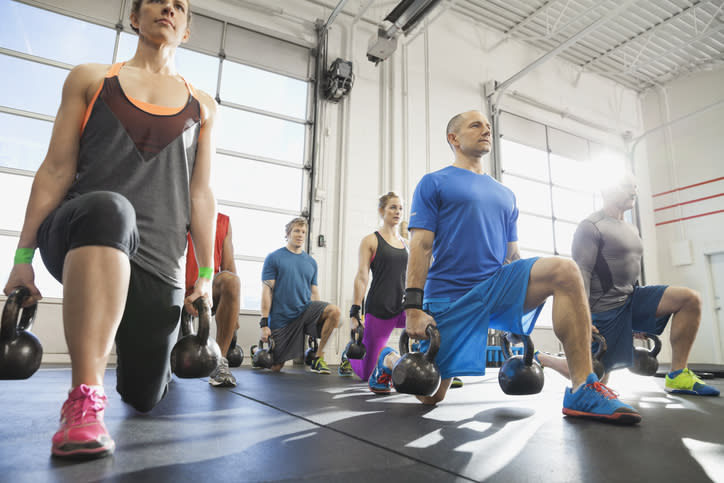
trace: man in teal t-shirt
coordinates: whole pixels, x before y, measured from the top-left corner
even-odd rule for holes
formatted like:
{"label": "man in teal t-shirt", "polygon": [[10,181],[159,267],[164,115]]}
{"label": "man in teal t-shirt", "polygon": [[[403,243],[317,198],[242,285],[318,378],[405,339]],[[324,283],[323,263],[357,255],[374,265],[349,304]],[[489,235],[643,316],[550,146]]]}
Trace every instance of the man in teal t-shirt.
{"label": "man in teal t-shirt", "polygon": [[324,349],[332,331],[340,324],[340,309],[334,305],[319,300],[316,261],[303,250],[307,231],[307,220],[298,216],[286,225],[287,245],[269,254],[265,259],[262,271],[261,340],[266,342],[270,335],[274,342],[272,371],[279,371],[287,360],[295,359],[302,356],[304,348],[303,334],[307,334],[320,339],[319,347],[311,365],[312,372],[323,374],[330,373],[324,358]]}

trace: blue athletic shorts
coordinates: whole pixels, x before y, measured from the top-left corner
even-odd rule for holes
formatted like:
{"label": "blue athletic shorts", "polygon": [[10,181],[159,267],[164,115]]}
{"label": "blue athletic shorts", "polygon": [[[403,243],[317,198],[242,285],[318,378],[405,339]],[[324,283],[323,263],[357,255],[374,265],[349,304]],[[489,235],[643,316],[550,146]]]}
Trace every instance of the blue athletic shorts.
{"label": "blue athletic shorts", "polygon": [[[485,375],[488,328],[502,330],[520,334],[530,334],[543,306],[542,305],[524,314],[524,304],[531,269],[537,258],[522,259],[503,266],[489,278],[479,284],[462,297],[453,302],[443,298],[425,299],[423,309],[435,319],[440,334],[441,346],[436,358],[443,379],[456,376]],[[427,350],[430,341],[424,340],[421,344],[421,350]]]}
{"label": "blue athletic shorts", "polygon": [[622,306],[606,311],[592,314],[593,323],[606,340],[607,350],[603,356],[602,361],[607,371],[614,369],[631,366],[633,362],[633,347],[632,332],[644,332],[659,335],[663,332],[670,318],[670,314],[659,318],[655,315],[660,301],[667,286],[663,285],[653,285],[635,287],[633,292]]}

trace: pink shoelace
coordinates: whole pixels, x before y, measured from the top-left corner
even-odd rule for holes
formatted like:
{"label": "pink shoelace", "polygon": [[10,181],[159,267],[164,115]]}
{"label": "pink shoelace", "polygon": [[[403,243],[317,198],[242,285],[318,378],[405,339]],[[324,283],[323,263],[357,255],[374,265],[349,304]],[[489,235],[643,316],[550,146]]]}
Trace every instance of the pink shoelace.
{"label": "pink shoelace", "polygon": [[105,406],[106,396],[101,394],[87,385],[83,384],[78,388],[80,389],[81,397],[69,401],[68,407],[64,408],[63,414],[67,422],[71,425],[81,424],[85,422],[93,422],[98,420],[97,415],[99,411],[103,410]]}

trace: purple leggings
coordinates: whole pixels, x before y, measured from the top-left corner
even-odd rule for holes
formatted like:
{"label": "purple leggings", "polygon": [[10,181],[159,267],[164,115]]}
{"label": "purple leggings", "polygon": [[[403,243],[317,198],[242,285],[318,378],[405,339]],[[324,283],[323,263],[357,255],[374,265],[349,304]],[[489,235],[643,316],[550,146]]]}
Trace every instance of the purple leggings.
{"label": "purple leggings", "polygon": [[380,319],[368,313],[365,317],[363,342],[366,348],[366,356],[362,359],[350,359],[350,363],[356,375],[365,381],[368,380],[377,362],[380,352],[387,344],[390,335],[393,329],[398,328],[405,328],[406,316],[404,311],[398,315],[390,319]]}

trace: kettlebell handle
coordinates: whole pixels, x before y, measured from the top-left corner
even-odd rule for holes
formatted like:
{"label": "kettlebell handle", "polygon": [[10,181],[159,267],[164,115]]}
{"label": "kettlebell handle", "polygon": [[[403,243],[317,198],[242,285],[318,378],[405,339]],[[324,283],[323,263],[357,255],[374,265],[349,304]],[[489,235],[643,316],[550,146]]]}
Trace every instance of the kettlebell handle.
{"label": "kettlebell handle", "polygon": [[181,322],[181,326],[180,328],[181,332],[181,336],[184,337],[188,335],[193,335],[194,331],[193,324],[193,316],[189,312],[182,308]]}
{"label": "kettlebell handle", "polygon": [[[522,340],[524,347],[524,352],[523,361],[526,366],[531,366],[535,352],[535,347],[532,340],[529,335],[524,335],[514,334]],[[501,348],[505,360],[512,358],[511,343],[508,337],[513,334],[505,332],[501,338]]]}
{"label": "kettlebell handle", "polygon": [[[425,330],[427,336],[430,341],[430,344],[425,354],[425,359],[430,362],[434,361],[435,357],[439,350],[440,344],[440,338],[439,331],[434,324],[428,324]],[[409,336],[403,328],[399,341],[399,350],[401,356],[410,352],[409,345]]]}
{"label": "kettlebell handle", "polygon": [[351,329],[351,340],[358,344],[361,344],[363,340],[364,332],[364,328],[361,323],[354,329]]}
{"label": "kettlebell handle", "polygon": [[439,331],[436,326],[432,324],[428,324],[426,328],[426,333],[430,341],[430,344],[426,353],[425,354],[425,359],[430,362],[434,361],[440,347],[440,336]]}
{"label": "kettlebell handle", "polygon": [[[660,339],[657,335],[648,333],[646,335],[647,339],[649,339],[654,342],[654,347],[649,350],[649,355],[655,358],[659,353],[662,347],[662,344]],[[648,340],[647,343],[648,346]]]}
{"label": "kettlebell handle", "polygon": [[199,320],[197,336],[203,345],[207,344],[210,328],[211,310],[203,297],[199,297],[192,303],[198,312],[199,316]]}
{"label": "kettlebell handle", "polygon": [[[267,350],[269,353],[273,352],[275,345],[274,340],[270,335],[267,340],[268,349]],[[259,343],[257,350],[263,350],[265,344],[260,338]],[[315,340],[314,338],[315,342],[316,344],[316,338]]]}
{"label": "kettlebell handle", "polygon": [[593,355],[593,357],[600,360],[601,357],[606,353],[607,349],[607,344],[605,338],[601,334],[593,332],[592,335],[592,343],[598,343],[598,347],[597,351]]}
{"label": "kettlebell handle", "polygon": [[[30,296],[30,291],[27,287],[21,286],[17,286],[10,294],[7,299],[2,315],[2,324],[0,327],[0,338],[4,341],[11,341],[16,339],[20,330],[30,330],[34,321],[37,307],[37,303],[23,309],[22,304],[23,300]],[[18,321],[18,313],[22,310],[19,323]]]}

